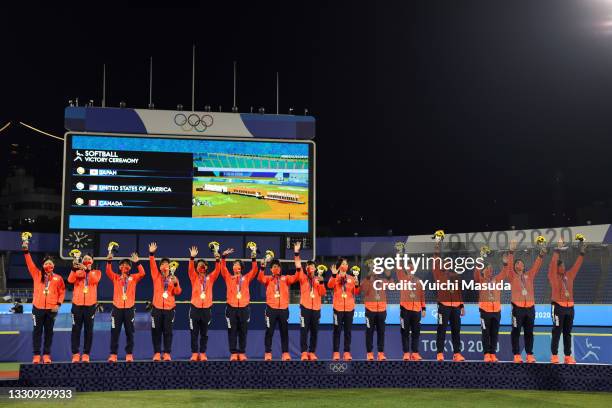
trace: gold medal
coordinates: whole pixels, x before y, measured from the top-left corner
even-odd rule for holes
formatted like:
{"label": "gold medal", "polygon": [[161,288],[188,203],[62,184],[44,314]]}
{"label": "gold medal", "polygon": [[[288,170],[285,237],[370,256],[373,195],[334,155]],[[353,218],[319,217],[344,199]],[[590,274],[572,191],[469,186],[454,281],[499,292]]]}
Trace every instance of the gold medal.
{"label": "gold medal", "polygon": [[275,292],[274,297],[276,298],[280,298],[280,294],[277,290],[277,292]]}
{"label": "gold medal", "polygon": [[45,296],[49,294],[49,290],[47,289],[45,289],[44,288],[43,293]]}
{"label": "gold medal", "polygon": [[236,296],[237,299],[241,299],[242,297],[242,295],[239,291],[236,295]]}
{"label": "gold medal", "polygon": [[169,296],[167,291],[165,291],[164,293],[163,291],[162,297],[165,299],[169,298],[167,297]]}
{"label": "gold medal", "polygon": [[569,299],[570,295],[570,293],[567,289],[565,292],[565,297]]}
{"label": "gold medal", "polygon": [[125,294],[122,295],[122,300],[125,301],[127,300],[127,295]]}
{"label": "gold medal", "polygon": [[90,291],[89,290],[87,286],[86,285],[83,289],[83,293],[86,294]]}
{"label": "gold medal", "polygon": [[524,296],[528,296],[527,295],[528,292],[527,289],[523,289],[522,291],[522,295]]}
{"label": "gold medal", "polygon": [[375,298],[376,300],[380,300],[381,298],[379,294],[377,293],[376,292]]}
{"label": "gold medal", "polygon": [[342,293],[342,298],[347,298],[347,294],[346,293]]}
{"label": "gold medal", "polygon": [[490,301],[493,301],[494,299],[494,295],[491,293],[489,293],[488,296]]}
{"label": "gold medal", "polygon": [[411,292],[409,296],[410,296],[411,299],[414,299],[416,296],[414,292]]}
{"label": "gold medal", "polygon": [[206,298],[206,294],[205,293],[201,293],[200,295],[200,299],[204,300]]}
{"label": "gold medal", "polygon": [[313,298],[315,297],[315,295],[313,291],[310,292],[310,297]]}

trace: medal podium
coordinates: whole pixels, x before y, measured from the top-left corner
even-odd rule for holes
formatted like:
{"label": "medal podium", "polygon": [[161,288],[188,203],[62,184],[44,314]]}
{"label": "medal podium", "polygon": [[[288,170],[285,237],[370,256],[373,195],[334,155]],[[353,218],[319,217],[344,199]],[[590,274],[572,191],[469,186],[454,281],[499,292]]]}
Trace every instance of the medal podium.
{"label": "medal podium", "polygon": [[337,361],[321,360],[313,362],[289,361],[291,362],[250,360],[245,362],[216,361],[200,362],[185,361],[116,363],[96,362],[85,364],[57,363],[46,365],[22,364],[20,370],[19,385],[31,387],[73,387],[78,391],[156,390],[161,389],[268,389],[365,388],[453,388],[597,391],[612,391],[612,365],[558,365],[545,363],[527,364],[468,362],[459,363],[430,361],[408,362],[393,360],[378,362],[357,360],[349,361]]}

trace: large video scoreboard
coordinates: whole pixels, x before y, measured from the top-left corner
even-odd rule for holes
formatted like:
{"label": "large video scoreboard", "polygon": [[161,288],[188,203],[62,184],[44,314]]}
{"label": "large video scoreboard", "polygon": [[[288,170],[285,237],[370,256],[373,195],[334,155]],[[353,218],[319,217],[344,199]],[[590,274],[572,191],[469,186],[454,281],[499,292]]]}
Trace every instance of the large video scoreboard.
{"label": "large video scoreboard", "polygon": [[261,249],[273,249],[279,258],[291,259],[290,243],[300,239],[310,247],[314,233],[314,142],[301,141],[225,138],[205,138],[141,135],[100,134],[68,132],[65,138],[62,235],[61,253],[64,258],[72,248],[93,251],[95,257],[104,257],[108,241],[118,241],[125,254],[135,250],[142,253],[150,240],[160,243],[160,249],[165,248],[164,256],[187,259],[186,246],[199,244],[201,256],[211,257],[206,246],[209,241],[219,241],[223,247],[235,247],[238,257],[247,258],[246,241],[255,241]]}

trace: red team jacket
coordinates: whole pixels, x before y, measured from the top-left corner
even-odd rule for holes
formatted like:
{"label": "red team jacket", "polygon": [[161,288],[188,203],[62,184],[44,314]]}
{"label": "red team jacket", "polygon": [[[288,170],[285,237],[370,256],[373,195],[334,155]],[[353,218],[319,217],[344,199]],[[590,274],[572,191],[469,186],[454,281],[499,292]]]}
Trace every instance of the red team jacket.
{"label": "red team jacket", "polygon": [[[153,306],[158,309],[169,310],[174,309],[176,305],[175,298],[176,295],[180,295],[182,291],[177,277],[176,284],[170,279],[170,275],[165,277],[160,273],[154,256],[150,255],[149,259],[150,261],[151,275],[153,282],[154,293],[153,294]],[[164,297],[164,292],[167,292],[167,297]]]}
{"label": "red team jacket", "polygon": [[[213,303],[213,286],[220,273],[222,266],[225,267],[225,259],[215,261],[215,268],[212,272],[202,276],[196,271],[195,267],[194,258],[190,258],[189,264],[188,273],[192,288],[191,301],[192,305],[198,308],[210,308]],[[204,294],[204,298],[202,298],[201,294]]]}
{"label": "red team jacket", "polygon": [[353,311],[355,307],[355,296],[359,294],[360,288],[355,284],[356,280],[353,276],[346,274],[343,278],[338,275],[331,277],[327,284],[328,288],[333,289],[333,306],[334,310],[342,312]]}
{"label": "red team jacket", "polygon": [[[249,305],[250,301],[250,295],[249,286],[251,281],[257,276],[258,268],[256,260],[252,260],[252,269],[246,274],[242,275],[230,274],[224,263],[221,267],[221,274],[225,281],[227,290],[226,293],[226,300],[227,304],[233,307],[245,307]],[[240,298],[237,296],[240,292]]]}
{"label": "red team jacket", "polygon": [[135,304],[136,292],[136,287],[145,275],[144,267],[139,263],[137,265],[138,272],[134,274],[118,274],[114,273],[111,262],[107,262],[106,270],[106,274],[113,284],[113,305],[117,308],[122,309],[133,308]]}
{"label": "red team jacket", "polygon": [[70,273],[67,280],[74,285],[72,303],[79,306],[91,306],[97,304],[97,288],[101,278],[101,270],[94,270],[88,271],[80,269],[75,269],[73,268]]}
{"label": "red team jacket", "polygon": [[53,273],[49,273],[49,274],[41,272],[34,263],[28,250],[24,251],[27,268],[33,280],[33,306],[39,309],[53,309],[60,306],[63,302],[65,297],[65,285],[63,279],[60,275]]}

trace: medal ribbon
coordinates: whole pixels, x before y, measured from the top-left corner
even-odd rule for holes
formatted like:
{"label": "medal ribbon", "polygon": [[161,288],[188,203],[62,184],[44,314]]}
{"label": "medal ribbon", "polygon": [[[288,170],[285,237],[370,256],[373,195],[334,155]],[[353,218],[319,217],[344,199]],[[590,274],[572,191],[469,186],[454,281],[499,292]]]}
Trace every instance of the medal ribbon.
{"label": "medal ribbon", "polygon": [[238,280],[237,287],[237,291],[240,295],[241,291],[241,286],[243,281],[243,277],[242,274]]}
{"label": "medal ribbon", "polygon": [[88,273],[86,269],[85,272],[85,287],[88,287]]}
{"label": "medal ribbon", "polygon": [[164,277],[164,292],[167,292],[168,290],[169,283],[169,279],[166,275],[166,277]]}
{"label": "medal ribbon", "polygon": [[45,274],[45,291],[47,291],[48,293],[50,282],[50,277],[52,277],[53,273],[49,273],[51,274]]}
{"label": "medal ribbon", "polygon": [[275,277],[276,291],[278,293],[280,293],[280,277],[278,276]]}
{"label": "medal ribbon", "polygon": [[342,286],[342,292],[345,293],[346,293],[347,278],[346,277],[342,277],[344,278],[341,278]]}
{"label": "medal ribbon", "polygon": [[564,272],[562,279],[561,277],[561,282],[564,290],[564,294],[569,292],[567,284],[567,276]]}
{"label": "medal ribbon", "polygon": [[523,292],[524,291],[526,290],[526,282],[524,274],[525,273],[521,273],[520,276],[520,281]]}
{"label": "medal ribbon", "polygon": [[205,275],[200,277],[200,281],[201,293],[206,293],[207,280]]}

